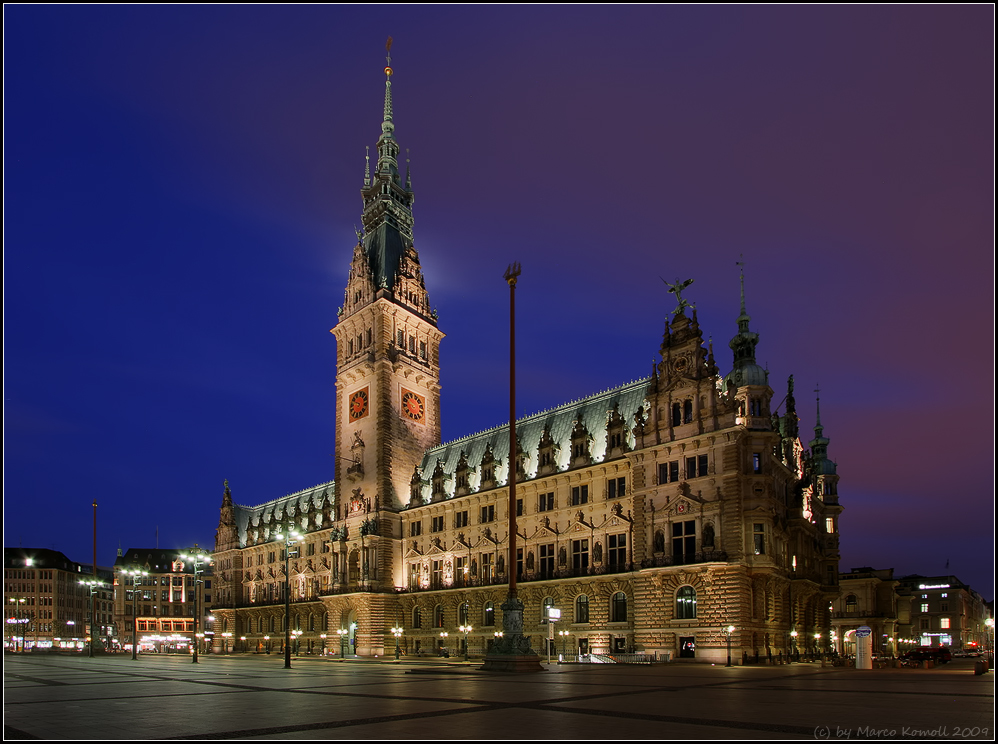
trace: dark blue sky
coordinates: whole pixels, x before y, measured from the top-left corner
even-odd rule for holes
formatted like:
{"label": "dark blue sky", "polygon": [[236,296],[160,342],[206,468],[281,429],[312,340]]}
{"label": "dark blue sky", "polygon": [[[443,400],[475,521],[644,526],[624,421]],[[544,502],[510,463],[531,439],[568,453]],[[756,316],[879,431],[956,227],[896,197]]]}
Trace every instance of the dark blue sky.
{"label": "dark blue sky", "polygon": [[897,573],[955,574],[991,599],[994,580],[994,426],[985,420],[994,411],[993,6],[480,6],[152,6],[5,6],[5,446],[4,537],[6,546],[53,547],[82,562],[91,556],[91,502],[99,501],[98,562],[109,565],[119,547],[212,545],[225,477],[240,503],[258,503],[332,478],[335,325],[360,212],[364,154],[380,135],[385,38],[393,35],[395,133],[412,158],[416,242],[445,338],[442,346],[444,438],[451,439],[505,422],[506,415],[507,263],[518,259],[518,401],[527,413],[649,374],[672,301],[659,277],[696,279],[687,292],[726,372],[738,313],[738,258],[745,257],[747,306],[778,401],[793,373],[806,443],[814,423],[814,388],[820,386],[822,422],[841,476],[843,566],[894,567]]}

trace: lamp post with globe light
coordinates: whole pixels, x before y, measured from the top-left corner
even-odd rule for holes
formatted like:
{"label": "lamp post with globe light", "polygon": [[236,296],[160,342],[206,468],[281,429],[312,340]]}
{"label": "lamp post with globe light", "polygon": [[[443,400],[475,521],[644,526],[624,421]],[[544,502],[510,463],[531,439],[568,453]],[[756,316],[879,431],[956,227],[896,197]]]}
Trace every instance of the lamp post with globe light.
{"label": "lamp post with globe light", "polygon": [[148,572],[139,568],[123,569],[122,574],[131,578],[133,586],[132,595],[132,660],[137,660],[137,603],[138,587],[143,577],[148,576]]}
{"label": "lamp post with globe light", "polygon": [[285,533],[277,533],[274,538],[285,543],[284,555],[285,571],[284,593],[285,597],[285,616],[284,620],[285,630],[285,668],[291,668],[290,627],[290,584],[289,563],[291,555],[298,555],[297,550],[292,551],[292,547],[304,537],[295,530],[289,530]]}
{"label": "lamp post with globe light", "polygon": [[198,588],[199,583],[204,583],[198,577],[203,571],[204,566],[211,565],[212,558],[209,552],[196,544],[187,552],[179,555],[180,560],[191,562],[194,574],[193,597],[193,610],[194,624],[192,638],[193,653],[192,658],[192,663],[198,663],[198,635],[199,621]]}
{"label": "lamp post with globe light", "polygon": [[89,603],[90,631],[88,647],[89,648],[88,657],[94,658],[94,645],[96,626],[95,615],[94,610],[95,602],[94,598],[99,588],[105,586],[104,582],[96,579],[90,579],[86,580],[81,580],[79,583],[89,588]]}
{"label": "lamp post with globe light", "polygon": [[400,626],[396,626],[391,628],[391,632],[395,638],[395,662],[398,663],[400,659],[400,639],[403,633],[403,628]]}
{"label": "lamp post with globe light", "polygon": [[464,633],[464,658],[465,662],[469,662],[468,634],[472,632],[473,628],[470,624],[467,624],[458,626],[458,630]]}

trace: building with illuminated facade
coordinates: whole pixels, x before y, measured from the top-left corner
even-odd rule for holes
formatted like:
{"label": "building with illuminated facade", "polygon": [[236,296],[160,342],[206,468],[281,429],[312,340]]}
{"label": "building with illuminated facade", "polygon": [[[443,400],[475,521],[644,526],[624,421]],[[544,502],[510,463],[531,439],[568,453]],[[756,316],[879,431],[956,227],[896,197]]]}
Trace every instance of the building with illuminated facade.
{"label": "building with illuminated facade", "polygon": [[[114,593],[114,616],[119,630],[118,647],[130,651],[134,627],[139,652],[186,653],[190,651],[195,633],[213,635],[213,628],[210,620],[212,603],[212,573],[210,565],[199,571],[196,580],[191,561],[182,556],[184,550],[151,548],[133,548],[118,556],[113,569]],[[199,617],[195,630],[195,612]]]}
{"label": "building with illuminated facade", "polygon": [[899,579],[899,592],[909,598],[911,607],[910,623],[901,628],[901,634],[910,638],[922,647],[947,646],[955,650],[984,649],[988,644],[989,631],[985,621],[993,616],[993,611],[987,604],[980,594],[954,576],[942,576],[928,577],[917,575],[908,575]]}
{"label": "building with illuminated facade", "polygon": [[[74,562],[59,551],[35,548],[4,548],[5,649],[53,648],[82,649],[88,641],[91,622],[91,588],[81,582],[94,580],[93,565]],[[96,577],[102,584],[93,591],[93,615],[97,632],[97,648],[113,644],[116,632],[113,616],[113,591],[110,570],[98,567]]]}
{"label": "building with illuminated facade", "polygon": [[[226,483],[216,538],[214,609],[216,627],[260,651],[264,637],[283,628],[285,581],[291,589],[291,624],[314,649],[374,656],[394,653],[393,626],[402,628],[401,648],[408,653],[433,651],[442,644],[459,651],[465,637],[457,627],[471,625],[467,644],[480,651],[499,628],[509,570],[517,571],[519,598],[525,603],[524,630],[540,652],[546,632],[542,607],[560,608],[556,651],[597,654],[633,652],[706,661],[722,660],[729,639],[738,660],[828,648],[831,600],[838,595],[838,476],[819,420],[809,447],[799,437],[792,376],[777,395],[754,353],[760,336],[750,328],[743,287],[731,362],[723,371],[678,283],[674,288],[678,305],[666,321],[655,367],[648,376],[516,421],[517,451],[510,452],[508,424],[441,444],[440,344],[444,336],[431,306],[414,241],[411,180],[399,170],[399,146],[395,138],[389,65],[376,161],[366,166],[361,190],[363,229],[352,252],[344,300],[333,331],[337,346],[334,480],[253,506],[239,504]],[[516,471],[518,547],[510,561],[507,506],[510,468]],[[303,535],[289,542],[291,528]]]}

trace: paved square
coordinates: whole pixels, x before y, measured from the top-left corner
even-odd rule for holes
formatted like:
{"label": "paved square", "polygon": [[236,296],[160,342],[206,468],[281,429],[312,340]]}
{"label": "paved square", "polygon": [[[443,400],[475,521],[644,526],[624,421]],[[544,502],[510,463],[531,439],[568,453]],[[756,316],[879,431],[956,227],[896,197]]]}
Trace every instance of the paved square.
{"label": "paved square", "polygon": [[695,739],[953,738],[994,739],[994,675],[975,676],[969,659],[931,670],[885,669],[865,671],[812,664],[729,668],[696,664],[555,666],[531,675],[487,673],[462,663],[295,659],[289,671],[280,656],[203,656],[196,666],[185,656],[149,655],[134,661],[127,656],[84,657],[31,654],[4,656],[5,739],[514,739]]}

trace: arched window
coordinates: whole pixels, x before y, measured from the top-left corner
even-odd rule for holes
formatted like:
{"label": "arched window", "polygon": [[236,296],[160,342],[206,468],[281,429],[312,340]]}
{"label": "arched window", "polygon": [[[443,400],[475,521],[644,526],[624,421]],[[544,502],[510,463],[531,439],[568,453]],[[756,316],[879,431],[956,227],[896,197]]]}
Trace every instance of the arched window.
{"label": "arched window", "polygon": [[575,623],[589,623],[589,604],[588,595],[583,594],[576,597],[575,608]]}
{"label": "arched window", "polygon": [[851,594],[846,597],[845,605],[846,603],[846,612],[855,612],[857,609],[857,598],[855,594]]}
{"label": "arched window", "polygon": [[442,605],[437,604],[434,608],[433,618],[434,628],[444,628],[444,611]]}
{"label": "arched window", "polygon": [[691,400],[686,400],[683,404],[683,423],[692,423],[693,419],[693,404]]}
{"label": "arched window", "polygon": [[610,600],[610,621],[616,623],[627,622],[627,600],[625,592],[618,592],[613,594]]}
{"label": "arched window", "polygon": [[680,588],[676,594],[676,619],[692,619],[696,618],[696,590],[691,586],[686,585]]}
{"label": "arched window", "polygon": [[458,615],[459,625],[469,625],[469,603],[462,603],[459,607]]}
{"label": "arched window", "polygon": [[542,622],[549,619],[549,615],[548,608],[554,608],[554,601],[553,597],[548,596],[543,599],[542,605],[541,620]]}
{"label": "arched window", "polygon": [[681,404],[677,402],[672,404],[672,425],[677,426],[681,425],[682,421],[681,416]]}
{"label": "arched window", "polygon": [[483,625],[488,626],[495,626],[495,611],[493,602],[490,601],[485,603],[483,610]]}
{"label": "arched window", "polygon": [[412,613],[412,626],[415,630],[421,628],[422,623],[421,618],[421,608],[415,607]]}

